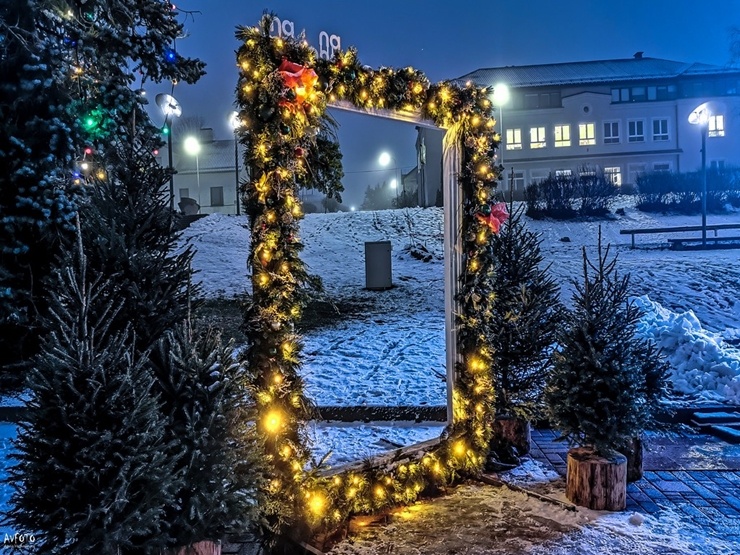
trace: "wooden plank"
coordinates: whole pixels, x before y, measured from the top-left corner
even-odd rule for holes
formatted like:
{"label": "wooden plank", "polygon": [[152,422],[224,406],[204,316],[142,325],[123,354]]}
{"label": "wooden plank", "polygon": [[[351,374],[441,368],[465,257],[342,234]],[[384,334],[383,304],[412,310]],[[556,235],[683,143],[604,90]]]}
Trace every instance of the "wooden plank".
{"label": "wooden plank", "polygon": [[507,487],[512,490],[523,493],[527,495],[546,502],[554,504],[562,508],[573,512],[577,511],[577,507],[574,505],[549,496],[532,491],[520,486],[506,482],[497,477],[487,474],[482,474],[476,478],[485,484],[500,487]]}
{"label": "wooden plank", "polygon": [[386,454],[374,457],[369,461],[358,461],[320,471],[318,475],[327,477],[350,472],[366,471],[368,469],[373,469],[384,468],[389,470],[410,461],[420,459],[425,454],[441,443],[441,438],[435,438],[399,449]]}
{"label": "wooden plank", "polygon": [[667,240],[670,243],[680,244],[690,242],[704,242],[702,241],[710,242],[733,241],[740,241],[740,236],[732,236],[728,237],[724,236],[718,236],[716,237],[708,237],[704,239],[700,237],[698,238],[693,237],[689,238],[671,238]]}
{"label": "wooden plank", "polygon": [[713,231],[733,229],[740,229],[740,223],[727,223],[725,224],[716,224],[708,225],[704,228],[701,226],[680,226],[656,228],[646,228],[624,229],[620,230],[620,234],[630,235],[639,234],[669,233],[676,232],[684,232],[701,231],[705,229],[709,231]]}
{"label": "wooden plank", "polygon": [[317,408],[321,420],[328,421],[351,422],[372,422],[395,421],[424,422],[447,422],[447,409],[446,405],[430,406],[370,406],[321,406]]}
{"label": "wooden plank", "polygon": [[339,100],[327,103],[327,107],[349,112],[372,116],[415,124],[422,127],[434,129],[446,129],[435,124],[430,120],[422,117],[420,110],[411,111],[399,110],[393,110],[374,108],[361,108],[348,101],[342,101]]}

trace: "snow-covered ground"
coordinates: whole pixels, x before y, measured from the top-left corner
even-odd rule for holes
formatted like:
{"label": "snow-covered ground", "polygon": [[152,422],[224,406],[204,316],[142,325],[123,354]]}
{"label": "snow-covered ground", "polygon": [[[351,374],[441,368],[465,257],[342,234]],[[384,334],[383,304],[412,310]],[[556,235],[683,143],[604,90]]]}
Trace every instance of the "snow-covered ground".
{"label": "snow-covered ground", "polygon": [[[562,493],[552,496],[553,503],[506,487],[498,488],[471,482],[456,487],[443,497],[421,501],[393,512],[387,524],[363,527],[329,552],[333,555],[378,555],[392,553],[415,554],[508,555],[519,554],[540,555],[698,555],[737,555],[737,543],[708,533],[677,512],[666,510],[655,516],[648,516],[638,513],[609,513],[583,509],[569,510],[557,502],[566,501]],[[512,476],[504,475],[504,479],[532,489],[549,480],[559,480],[558,476],[547,472],[534,461],[528,461]]]}
{"label": "snow-covered ground", "polygon": [[[306,333],[303,372],[309,395],[320,405],[445,405],[442,209],[418,209],[307,215],[302,224],[303,257],[312,272],[322,277],[327,297],[341,306],[347,303],[364,308],[360,314]],[[594,253],[599,225],[604,239],[619,256],[619,270],[632,274],[633,294],[645,311],[639,332],[656,340],[664,349],[673,367],[673,387],[695,402],[740,402],[740,351],[735,347],[740,341],[740,250],[720,250],[675,252],[662,247],[669,235],[637,236],[638,249],[630,249],[630,237],[618,233],[623,228],[699,225],[699,217],[647,215],[632,209],[626,199],[624,216],[602,222],[560,222],[527,220],[530,228],[541,233],[543,254],[560,283],[566,304],[572,291],[570,280],[580,275],[582,246]],[[511,490],[485,490],[468,485],[460,489],[460,500],[450,500],[453,513],[465,504],[491,508],[490,523],[503,533],[518,526],[527,533],[519,536],[521,552],[565,554],[628,553],[735,553],[718,539],[708,538],[674,515],[666,514],[637,523],[625,515],[575,516]],[[195,248],[194,266],[206,297],[234,299],[248,290],[247,259],[249,240],[246,217],[213,215],[195,222],[182,237]],[[400,444],[412,443],[440,435],[442,425],[399,423],[348,425],[320,422],[310,426],[315,461],[330,453],[328,463],[334,466],[371,456]],[[364,242],[388,240],[392,242],[393,288],[386,291],[365,291]],[[337,553],[386,553],[398,541],[383,535],[378,541],[343,545]],[[443,516],[432,506],[447,503],[437,500],[409,509],[409,514],[424,513],[418,533],[430,534],[430,523]],[[7,462],[15,427],[0,426],[0,474]],[[709,216],[709,223],[740,222],[740,214]],[[425,249],[432,255],[426,263],[410,254]],[[0,488],[0,509],[10,495],[8,485]],[[537,468],[524,468],[524,476],[537,476]],[[415,533],[399,527],[402,534]]]}
{"label": "snow-covered ground", "polygon": [[[302,224],[303,257],[312,271],[322,277],[328,297],[338,302],[349,301],[368,307],[362,316],[306,333],[303,372],[309,395],[320,405],[441,405],[445,403],[442,214],[441,208],[307,215]],[[674,251],[661,247],[671,235],[637,236],[638,249],[630,249],[630,237],[618,233],[624,228],[699,225],[698,217],[649,215],[629,207],[629,199],[624,200],[625,215],[610,220],[587,222],[560,222],[527,220],[528,226],[542,235],[542,252],[561,285],[561,296],[568,304],[572,291],[571,280],[580,278],[583,246],[593,256],[600,226],[604,240],[619,257],[620,272],[631,274],[633,293],[646,313],[639,332],[656,340],[665,349],[673,368],[673,387],[696,401],[740,403],[740,352],[732,344],[740,339],[740,250]],[[248,290],[246,259],[249,241],[246,219],[214,214],[191,225],[183,238],[196,248],[194,264],[207,297],[232,297]],[[388,240],[392,242],[393,289],[386,291],[365,291],[364,242]],[[739,222],[740,214],[709,216],[709,223]],[[430,251],[432,259],[426,262],[410,255],[410,249]]]}

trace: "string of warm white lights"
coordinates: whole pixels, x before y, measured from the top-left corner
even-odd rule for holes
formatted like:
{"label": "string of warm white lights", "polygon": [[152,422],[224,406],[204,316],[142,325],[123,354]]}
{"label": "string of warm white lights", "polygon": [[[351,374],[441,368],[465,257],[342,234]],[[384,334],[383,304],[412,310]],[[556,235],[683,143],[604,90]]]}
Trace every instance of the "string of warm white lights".
{"label": "string of warm white lights", "polygon": [[[488,446],[494,394],[490,370],[493,353],[482,331],[490,314],[494,262],[489,244],[505,214],[495,203],[495,190],[499,169],[495,165],[495,150],[498,143],[488,91],[470,85],[459,87],[447,82],[431,85],[422,73],[411,68],[374,70],[360,65],[355,49],[337,53],[332,60],[318,59],[305,41],[270,37],[271,18],[268,14],[258,27],[240,29],[238,35],[243,44],[237,54],[240,75],[237,90],[241,135],[252,180],[245,186],[246,208],[250,218],[253,297],[245,321],[250,346],[244,357],[250,369],[259,416],[256,426],[264,439],[273,476],[267,491],[271,500],[266,516],[279,533],[288,527],[306,534],[336,527],[351,514],[370,512],[413,501],[424,492],[447,484],[463,475],[480,472]],[[460,138],[463,165],[458,179],[463,196],[463,271],[460,280],[458,346],[461,357],[453,399],[454,421],[436,448],[398,464],[325,478],[306,468],[309,458],[304,436],[304,422],[311,417],[311,403],[305,396],[299,373],[301,344],[293,328],[305,302],[304,287],[310,279],[300,258],[299,221],[302,216],[296,183],[306,170],[303,157],[316,146],[315,137],[328,102],[347,101],[360,108],[416,111]]]}

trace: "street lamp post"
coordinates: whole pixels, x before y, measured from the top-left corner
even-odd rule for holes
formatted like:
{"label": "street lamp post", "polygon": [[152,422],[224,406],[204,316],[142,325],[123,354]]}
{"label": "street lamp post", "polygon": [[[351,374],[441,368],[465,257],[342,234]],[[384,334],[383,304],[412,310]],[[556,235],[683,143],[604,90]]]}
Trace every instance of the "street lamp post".
{"label": "street lamp post", "polygon": [[167,135],[168,147],[168,165],[170,173],[169,181],[170,183],[170,209],[174,212],[174,179],[173,166],[172,143],[172,118],[181,116],[182,110],[177,100],[171,95],[160,93],[155,97],[155,101],[162,111],[165,117],[164,129]]}
{"label": "street lamp post", "polygon": [[[398,181],[396,178],[396,174],[399,169],[396,161],[388,152],[384,151],[380,155],[378,159],[379,164],[384,167],[388,167],[391,162],[395,163],[394,164],[393,171],[394,178],[391,182],[391,188],[395,189],[396,193],[396,199],[398,205]],[[405,204],[405,185],[401,174],[400,178],[402,189],[403,201]]]}
{"label": "street lamp post", "polygon": [[240,198],[239,177],[238,144],[238,130],[242,124],[237,111],[233,111],[229,121],[234,133],[234,149],[235,171],[235,197],[236,215],[240,216]]}
{"label": "street lamp post", "polygon": [[709,102],[700,105],[690,113],[688,119],[689,123],[700,127],[701,133],[701,155],[702,189],[701,206],[702,214],[702,246],[706,249],[706,225],[707,203],[707,180],[706,157],[706,142],[709,120],[712,115],[712,110]]}
{"label": "street lamp post", "polygon": [[199,211],[201,204],[201,196],[199,172],[199,154],[201,150],[201,145],[197,138],[193,136],[190,136],[185,139],[184,144],[185,151],[190,155],[195,156],[196,166],[196,178],[198,194],[198,199]]}
{"label": "street lamp post", "polygon": [[[508,86],[502,83],[499,83],[494,86],[492,101],[494,105],[499,108],[499,133],[501,137],[501,143],[499,160],[502,167],[504,162],[505,137],[505,133],[503,125],[503,108],[510,98],[510,92]],[[510,193],[513,198],[513,189]]]}

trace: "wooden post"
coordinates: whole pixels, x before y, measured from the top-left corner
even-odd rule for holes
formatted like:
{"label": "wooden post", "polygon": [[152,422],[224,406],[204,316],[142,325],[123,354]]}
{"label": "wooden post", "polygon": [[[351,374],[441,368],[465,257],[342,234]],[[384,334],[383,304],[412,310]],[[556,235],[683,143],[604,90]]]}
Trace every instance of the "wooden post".
{"label": "wooden post", "polygon": [[617,511],[624,510],[626,506],[626,483],[627,464],[626,457],[618,453],[609,459],[596,455],[591,448],[582,447],[569,450],[567,460],[566,497],[575,504],[596,510],[604,510]]}

